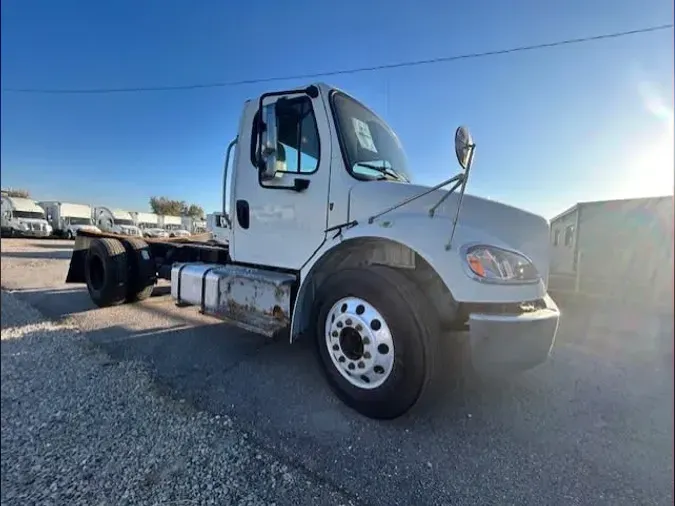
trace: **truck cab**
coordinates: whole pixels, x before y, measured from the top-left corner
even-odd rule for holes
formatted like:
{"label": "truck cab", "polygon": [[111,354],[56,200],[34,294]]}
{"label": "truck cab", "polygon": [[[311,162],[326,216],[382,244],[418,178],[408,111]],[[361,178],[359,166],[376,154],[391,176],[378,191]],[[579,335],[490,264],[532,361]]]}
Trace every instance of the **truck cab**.
{"label": "truck cab", "polygon": [[[370,109],[341,90],[320,83],[297,89],[270,92],[245,102],[236,137],[227,148],[223,178],[222,225],[228,244],[149,244],[146,253],[152,262],[146,270],[171,281],[172,295],[181,305],[197,305],[202,312],[270,337],[287,333],[292,343],[301,338],[310,339],[330,388],[347,404],[370,418],[394,418],[406,412],[432,389],[447,357],[465,357],[461,362],[480,375],[498,376],[519,373],[545,361],[553,347],[560,313],[547,293],[549,225],[544,218],[507,205],[465,194],[476,146],[467,128],[457,128],[453,148],[461,170],[433,187],[414,184],[414,169],[408,165],[400,140],[389,126]],[[138,287],[154,282],[149,274],[134,274],[126,283],[97,289],[81,266],[120,248],[82,240],[75,248],[68,282],[86,282],[96,304],[107,305],[137,300]],[[137,252],[127,247],[127,253],[137,259]]]}
{"label": "truck cab", "polygon": [[92,209],[90,205],[70,203],[55,201],[41,201],[37,203],[44,209],[47,219],[52,227],[54,235],[70,239],[74,239],[80,231],[100,232],[100,229],[93,224],[92,213]]}
{"label": "truck cab", "polygon": [[161,215],[160,214],[159,219],[160,226],[169,234],[169,237],[189,237],[192,233],[186,229],[181,216]]}
{"label": "truck cab", "polygon": [[229,228],[227,220],[222,211],[218,211],[207,215],[205,226],[205,230],[209,232],[213,241],[225,245],[229,245]]}
{"label": "truck cab", "polygon": [[44,209],[38,205],[35,201],[27,198],[11,197],[7,195],[1,195],[1,224],[2,234],[12,237],[46,237],[51,235],[52,231],[52,227],[47,221]]}
{"label": "truck cab", "polygon": [[106,232],[123,235],[134,236],[142,236],[141,230],[135,224],[132,216],[130,212],[120,209],[113,209],[106,207],[100,206],[94,208],[93,213],[94,222],[99,229]]}
{"label": "truck cab", "polygon": [[153,238],[165,238],[169,237],[169,233],[167,231],[160,227],[159,220],[159,215],[154,213],[138,212],[131,212],[132,219],[134,223],[139,229],[144,237]]}

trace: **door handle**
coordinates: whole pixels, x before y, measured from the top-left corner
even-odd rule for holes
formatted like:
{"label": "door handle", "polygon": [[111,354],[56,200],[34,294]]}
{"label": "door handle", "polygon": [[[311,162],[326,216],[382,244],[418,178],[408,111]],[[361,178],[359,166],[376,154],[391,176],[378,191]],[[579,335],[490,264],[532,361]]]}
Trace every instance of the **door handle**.
{"label": "door handle", "polygon": [[248,229],[250,225],[250,216],[249,203],[245,200],[236,200],[236,213],[237,219],[239,226],[243,229]]}

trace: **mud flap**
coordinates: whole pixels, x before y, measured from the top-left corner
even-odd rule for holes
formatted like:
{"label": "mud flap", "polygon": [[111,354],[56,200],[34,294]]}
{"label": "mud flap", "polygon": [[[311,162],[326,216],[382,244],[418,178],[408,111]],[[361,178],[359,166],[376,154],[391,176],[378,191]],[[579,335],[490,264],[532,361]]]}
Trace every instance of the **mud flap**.
{"label": "mud flap", "polygon": [[77,235],[75,241],[72,255],[68,272],[66,279],[66,283],[85,283],[85,265],[87,253],[92,240],[92,238],[84,235]]}

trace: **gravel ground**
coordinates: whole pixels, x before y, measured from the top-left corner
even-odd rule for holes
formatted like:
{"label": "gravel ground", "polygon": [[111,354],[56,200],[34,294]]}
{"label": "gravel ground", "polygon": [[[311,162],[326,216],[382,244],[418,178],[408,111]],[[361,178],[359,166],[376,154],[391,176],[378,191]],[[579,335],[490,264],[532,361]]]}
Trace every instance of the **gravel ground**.
{"label": "gravel ground", "polygon": [[[105,455],[88,485],[114,483],[117,495],[92,495],[89,504],[118,504],[129,479],[142,482],[145,475],[170,481],[153,493],[170,493],[183,482],[194,483],[203,494],[208,483],[229,484],[235,475],[242,491],[228,502],[241,503],[252,488],[258,501],[276,500],[276,504],[337,504],[351,500],[375,505],[576,504],[619,506],[673,504],[673,316],[658,319],[624,308],[610,312],[584,308],[580,311],[564,309],[557,343],[550,361],[511,382],[460,397],[452,392],[432,412],[410,414],[388,423],[364,419],[347,408],[329,391],[307,346],[271,341],[230,327],[189,308],[177,309],[168,295],[160,295],[142,303],[95,309],[84,287],[64,284],[72,243],[61,241],[2,241],[2,288],[52,322],[51,327],[76,327],[80,331],[78,348],[88,350],[72,364],[64,344],[38,339],[41,344],[21,345],[26,339],[3,340],[2,499],[11,492],[44,493],[57,477],[28,484],[32,462],[11,476],[11,465],[51,454],[33,443],[18,449],[5,420],[28,420],[45,404],[47,390],[76,401],[93,415],[93,395],[99,395],[107,410],[91,424],[65,424],[46,416],[39,422],[52,424],[40,430],[62,431],[51,441],[74,441]],[[187,436],[192,435],[214,453],[205,460],[227,459],[227,470],[206,464],[175,479],[167,469],[187,469],[185,447],[196,448]],[[30,384],[23,404],[6,414],[6,375],[24,374]],[[274,475],[278,487],[269,489],[273,464],[259,464],[256,454],[285,462],[291,472],[309,475],[284,489],[283,473]],[[65,454],[55,476],[81,478],[80,461]],[[121,380],[131,367],[144,380]],[[41,360],[30,358],[42,345],[59,353],[40,353]],[[218,416],[233,423],[231,427],[209,423]],[[57,410],[72,416],[79,411],[61,407],[51,400]],[[26,356],[15,356],[10,346],[26,348]],[[204,468],[225,477],[208,481]],[[129,451],[145,462],[129,463]],[[6,367],[11,361],[25,361],[26,365]],[[107,450],[98,450],[99,441],[108,441]],[[150,415],[162,406],[169,414]],[[346,496],[331,494],[330,489],[343,491]],[[147,489],[130,486],[138,494]]]}
{"label": "gravel ground", "polygon": [[1,389],[2,395],[1,504],[84,504],[148,505],[171,504],[354,504],[348,497],[318,482],[316,478],[277,459],[248,439],[248,435],[234,427],[229,417],[207,414],[161,394],[141,364],[133,362],[115,362],[98,350],[69,322],[56,323],[44,320],[39,313],[13,295],[2,291],[1,307],[2,317]]}

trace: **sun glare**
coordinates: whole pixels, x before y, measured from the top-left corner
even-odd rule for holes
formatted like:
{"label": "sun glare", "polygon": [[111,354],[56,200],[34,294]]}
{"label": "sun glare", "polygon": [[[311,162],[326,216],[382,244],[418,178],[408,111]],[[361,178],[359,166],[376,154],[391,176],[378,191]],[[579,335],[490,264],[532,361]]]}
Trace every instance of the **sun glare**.
{"label": "sun glare", "polygon": [[627,153],[625,170],[624,175],[626,187],[621,190],[630,191],[632,197],[663,195],[672,195],[675,187],[675,141],[674,114],[673,107],[665,102],[655,88],[648,83],[642,83],[639,89],[643,104],[647,112],[660,123],[659,133],[642,148],[638,146],[631,146]]}

